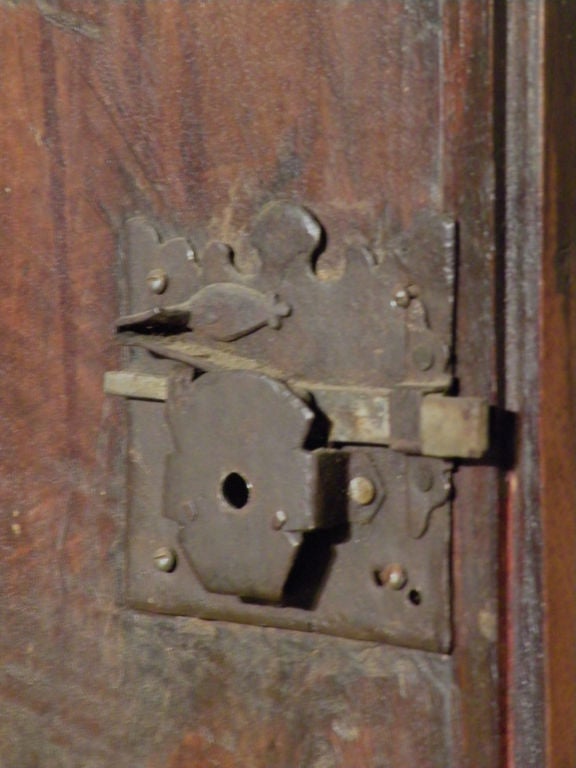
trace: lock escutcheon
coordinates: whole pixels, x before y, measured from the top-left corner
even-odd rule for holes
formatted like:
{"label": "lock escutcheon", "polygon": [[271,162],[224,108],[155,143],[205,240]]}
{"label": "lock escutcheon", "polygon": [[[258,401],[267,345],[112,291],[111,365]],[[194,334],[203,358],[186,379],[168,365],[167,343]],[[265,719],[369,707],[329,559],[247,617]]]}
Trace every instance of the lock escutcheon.
{"label": "lock escutcheon", "polygon": [[[309,210],[288,201],[267,203],[237,235],[223,230],[211,240],[201,228],[193,234],[193,243],[181,235],[164,238],[141,216],[128,221],[124,239],[127,299],[116,325],[119,340],[131,351],[129,368],[106,374],[105,391],[129,398],[131,482],[129,504],[128,603],[141,609],[315,631],[442,651],[450,648],[450,511],[452,458],[479,459],[487,449],[488,405],[481,398],[448,396],[453,384],[453,315],[455,283],[455,224],[445,217],[423,210],[408,227],[392,228],[383,242],[380,231],[346,231],[346,214],[326,208],[327,230]],[[324,281],[314,269],[333,225],[343,266],[337,277]],[[238,246],[254,253],[259,264],[251,272],[240,271],[234,255]],[[175,554],[175,567],[159,569],[152,556],[159,546]]]}
{"label": "lock escutcheon", "polygon": [[193,382],[187,377],[174,377],[170,383],[167,404],[168,420],[175,448],[167,460],[164,494],[164,514],[180,523],[182,548],[207,591],[272,602],[281,602],[284,585],[307,532],[341,525],[346,522],[346,489],[347,453],[340,450],[307,447],[314,438],[316,416],[309,406],[282,383],[258,373],[225,371],[204,374]]}

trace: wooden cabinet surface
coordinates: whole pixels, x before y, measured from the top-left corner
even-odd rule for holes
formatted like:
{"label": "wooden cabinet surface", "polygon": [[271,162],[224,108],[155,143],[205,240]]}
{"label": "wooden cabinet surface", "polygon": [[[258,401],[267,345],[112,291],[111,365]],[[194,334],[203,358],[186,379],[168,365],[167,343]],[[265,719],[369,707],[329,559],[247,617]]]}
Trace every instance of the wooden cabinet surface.
{"label": "wooden cabinet surface", "polygon": [[[574,56],[567,33],[574,16],[566,3],[475,0],[124,0],[0,1],[0,210],[2,341],[0,415],[0,765],[6,768],[201,768],[211,766],[254,768],[497,768],[542,768],[546,743],[550,768],[574,767],[574,500],[574,312],[574,148],[576,144],[563,123],[574,115]],[[185,232],[203,221],[224,230],[243,227],[264,201],[275,198],[307,204],[339,226],[373,231],[384,218],[407,228],[422,209],[450,215],[458,224],[457,376],[460,394],[485,396],[495,408],[517,413],[517,452],[510,464],[465,461],[458,467],[453,508],[453,652],[437,654],[302,633],[140,613],[124,604],[126,416],[122,403],[103,396],[102,375],[120,361],[111,326],[120,306],[118,236],[126,219],[137,213]]]}

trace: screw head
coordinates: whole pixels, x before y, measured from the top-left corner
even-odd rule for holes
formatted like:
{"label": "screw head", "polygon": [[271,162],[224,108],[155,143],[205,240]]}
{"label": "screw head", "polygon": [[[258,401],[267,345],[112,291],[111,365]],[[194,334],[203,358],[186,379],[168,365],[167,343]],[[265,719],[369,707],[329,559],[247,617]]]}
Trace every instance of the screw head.
{"label": "screw head", "polygon": [[423,372],[430,370],[434,366],[435,358],[433,351],[428,346],[417,346],[413,351],[412,356],[413,362],[418,369]]}
{"label": "screw head", "polygon": [[348,488],[348,494],[351,500],[359,505],[364,506],[371,504],[374,500],[376,496],[376,489],[373,482],[368,478],[364,476],[356,476],[350,480]]}
{"label": "screw head", "polygon": [[155,552],[153,557],[155,566],[160,572],[171,573],[176,568],[177,562],[177,555],[175,551],[168,547],[160,547]]}
{"label": "screw head", "polygon": [[393,590],[398,591],[402,590],[406,585],[408,581],[408,577],[406,571],[402,565],[398,563],[394,563],[389,565],[378,573],[378,579],[381,584]]}
{"label": "screw head", "polygon": [[168,285],[168,275],[162,268],[151,269],[146,278],[146,281],[150,291],[156,294],[163,294]]}

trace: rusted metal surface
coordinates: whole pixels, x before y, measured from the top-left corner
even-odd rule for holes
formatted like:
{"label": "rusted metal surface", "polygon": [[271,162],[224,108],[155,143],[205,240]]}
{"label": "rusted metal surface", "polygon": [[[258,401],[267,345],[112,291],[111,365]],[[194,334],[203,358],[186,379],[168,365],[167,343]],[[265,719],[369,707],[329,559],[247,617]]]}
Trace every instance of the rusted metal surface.
{"label": "rusted metal surface", "polygon": [[[154,333],[175,333],[181,346],[200,343],[226,355],[229,351],[281,372],[284,379],[300,379],[326,384],[384,387],[405,382],[432,390],[445,390],[450,386],[449,354],[451,349],[455,266],[455,225],[444,217],[426,211],[418,214],[413,225],[400,234],[386,232],[384,221],[358,244],[348,232],[339,240],[305,207],[276,200],[259,210],[253,220],[244,221],[234,239],[244,230],[257,267],[249,272],[239,271],[232,248],[221,242],[202,244],[206,237],[200,227],[190,240],[183,237],[160,238],[150,223],[140,217],[127,220],[123,260],[127,285],[127,313],[118,320],[119,331],[145,331],[154,342]],[[334,239],[333,250],[342,259],[339,274],[328,281],[313,271],[328,242]],[[149,272],[160,269],[167,275],[167,289],[160,295],[149,289]],[[412,292],[405,303],[397,303],[398,286],[408,286]]]}
{"label": "rusted metal surface", "polygon": [[[167,392],[166,412],[174,448],[159,461],[147,461],[146,443],[156,440],[157,420],[148,420],[149,410],[133,409],[128,452],[139,456],[129,488],[128,602],[139,608],[338,634],[441,651],[450,650],[449,517],[451,466],[431,459],[423,467],[411,456],[398,460],[373,444],[387,444],[406,453],[421,453],[425,442],[429,453],[436,456],[481,455],[470,441],[482,419],[464,418],[469,413],[488,413],[466,401],[454,410],[452,431],[444,424],[450,409],[432,401],[424,411],[423,394],[447,390],[452,380],[450,367],[455,265],[454,225],[426,212],[399,238],[379,233],[380,244],[366,239],[360,249],[345,244],[340,274],[325,282],[313,271],[330,235],[312,213],[301,206],[273,200],[245,225],[256,264],[249,273],[239,271],[232,248],[219,241],[204,245],[202,234],[164,239],[142,218],[129,219],[122,249],[129,311],[116,323],[120,337],[130,345],[176,361],[177,374]],[[179,523],[166,545],[172,551],[181,546],[190,567],[180,560],[179,575],[164,582],[163,596],[154,589],[158,579],[149,556],[134,539],[142,529],[161,538],[161,515]],[[354,453],[374,468],[364,479],[372,485],[370,474],[382,475],[388,493],[376,503],[376,488],[361,515],[347,504],[348,481],[356,476]],[[383,591],[378,575],[389,562],[400,562],[407,573],[404,595]],[[380,430],[382,439],[376,441],[369,417],[367,435],[362,432],[371,387],[376,396],[370,412],[382,410],[384,387],[391,387]],[[143,482],[165,488],[158,506],[152,505],[140,488]],[[430,478],[425,487],[417,482],[425,469]],[[146,352],[141,352],[137,366],[146,369]],[[360,453],[352,447],[355,438],[366,445]],[[159,292],[149,278],[163,277]],[[341,442],[347,430],[352,440]]]}
{"label": "rusted metal surface", "polygon": [[[409,422],[410,438],[403,446],[401,438],[391,433],[390,414],[390,401],[392,394],[391,389],[329,385],[289,379],[290,386],[306,398],[311,396],[317,409],[328,417],[327,442],[339,444],[346,443],[377,445],[389,445],[396,441],[396,448],[412,453],[445,458],[483,458],[489,448],[489,412],[486,401],[479,398],[434,397],[429,395],[424,398],[415,390],[413,400],[400,407],[396,421],[404,433],[409,413],[413,416]],[[190,363],[208,370],[232,370],[257,371],[275,376],[283,376],[281,372],[240,356],[213,352],[209,347],[188,343],[162,343],[157,340],[150,344],[138,339],[137,344],[142,344],[159,355],[166,354],[168,358]],[[165,402],[168,396],[168,377],[145,373],[134,370],[108,371],[104,376],[104,391],[111,395]]]}
{"label": "rusted metal surface", "polygon": [[[490,253],[493,235],[491,36],[491,3],[379,2],[324,3],[311,0],[119,3],[66,0],[53,3],[1,3],[3,88],[0,118],[1,219],[5,381],[1,406],[6,447],[2,459],[2,671],[0,725],[3,761],[9,766],[145,766],[179,768],[204,764],[317,768],[348,765],[494,768],[499,736],[493,617],[496,597],[493,470],[472,465],[461,468],[455,502],[455,647],[450,657],[286,631],[140,614],[119,605],[124,531],[122,409],[102,398],[103,371],[119,366],[116,350],[108,342],[118,307],[114,269],[116,239],[126,218],[136,212],[181,232],[195,232],[206,221],[215,222],[211,238],[227,242],[227,221],[233,234],[272,197],[307,201],[339,242],[344,233],[372,234],[382,217],[400,233],[421,209],[448,211],[460,222],[458,366],[462,394],[491,396],[493,351]],[[316,267],[323,276],[337,272],[339,258],[329,245]],[[142,528],[139,534],[146,557],[152,559],[162,541]],[[167,436],[160,416],[157,445],[146,445],[158,461]],[[244,237],[235,234],[234,254],[250,263]],[[142,401],[130,405],[156,413],[159,403]],[[165,377],[169,371],[156,359],[154,374]],[[172,521],[163,518],[162,533],[168,540]],[[174,574],[156,570],[159,581]]]}
{"label": "rusted metal surface", "polygon": [[[198,416],[199,434],[176,413],[171,417],[178,426],[176,445],[186,468],[194,460],[206,481],[194,488],[195,472],[176,467],[163,488],[163,462],[174,444],[166,425],[161,404],[133,400],[128,404],[133,431],[129,462],[131,501],[128,536],[128,598],[131,605],[147,610],[274,626],[380,640],[428,649],[448,650],[450,646],[448,582],[449,506],[438,502],[425,537],[415,539],[407,528],[405,503],[409,493],[409,458],[385,449],[350,448],[347,477],[367,477],[377,490],[372,503],[360,506],[352,501],[347,512],[351,524],[308,535],[284,588],[280,607],[248,603],[228,594],[209,594],[201,582],[206,570],[217,569],[220,561],[227,585],[222,591],[233,592],[227,571],[238,568],[237,581],[241,583],[243,562],[264,571],[267,561],[277,572],[282,588],[285,571],[280,571],[283,546],[287,566],[294,555],[294,536],[275,529],[273,516],[277,508],[286,512],[289,530],[291,496],[297,498],[306,490],[301,477],[286,474],[283,445],[275,439],[274,431],[259,433],[254,427],[265,414],[253,413],[246,398],[238,430],[229,434],[226,445],[215,443],[208,455],[206,442],[227,428],[227,406],[220,398],[221,428],[206,407]],[[234,512],[215,500],[222,480],[235,471],[252,485],[255,504]],[[400,558],[410,577],[406,590],[396,592],[382,588],[376,574]],[[169,576],[158,572],[152,555],[158,546],[166,546],[179,552],[179,566]],[[444,487],[446,463],[429,458],[435,489]],[[207,563],[195,563],[198,544]],[[189,499],[193,508],[198,493],[201,505],[197,510],[181,503]],[[412,590],[420,595],[420,604],[415,605],[410,597]],[[261,516],[255,497],[264,494]],[[273,499],[267,498],[267,486],[273,484]],[[347,489],[345,478],[340,479],[340,488]]]}
{"label": "rusted metal surface", "polygon": [[104,377],[104,391],[108,394],[147,400],[164,401],[167,399],[168,389],[168,377],[133,371],[115,371],[113,372],[107,372]]}
{"label": "rusted metal surface", "polygon": [[489,446],[489,414],[487,401],[480,398],[448,398],[430,395],[423,398],[420,414],[420,437],[422,454],[429,456],[458,456],[462,458],[480,458],[486,454]]}
{"label": "rusted metal surface", "polygon": [[[480,458],[487,450],[488,413],[485,401],[453,398],[446,404],[433,398],[421,403],[422,394],[446,390],[451,386],[452,318],[454,299],[455,249],[454,226],[444,218],[423,213],[412,232],[403,233],[401,250],[395,239],[388,243],[380,232],[380,245],[366,241],[358,251],[346,246],[341,272],[327,284],[315,279],[313,268],[329,236],[311,212],[293,204],[272,201],[259,212],[251,226],[250,244],[259,265],[247,275],[237,268],[231,247],[213,241],[203,248],[180,236],[163,241],[143,217],[128,220],[124,254],[129,313],[116,322],[123,342],[148,349],[155,354],[191,363],[201,369],[257,370],[287,382],[297,390],[309,390],[331,425],[331,441],[385,444],[412,453],[422,453],[442,457]],[[264,335],[229,346],[264,328],[282,329],[282,318],[294,316],[282,333]],[[391,435],[389,431],[389,407],[383,402],[384,386],[401,388],[390,394],[394,409]],[[150,284],[150,275],[163,275],[161,295]],[[374,405],[368,401],[376,381],[383,394],[373,391]],[[279,291],[290,296],[290,304],[279,299]]]}
{"label": "rusted metal surface", "polygon": [[281,602],[286,581],[297,557],[302,552],[305,532],[344,526],[347,522],[345,493],[348,455],[343,451],[324,449],[305,449],[315,422],[314,412],[282,383],[252,372],[207,373],[191,383],[179,376],[172,383],[172,395],[168,404],[168,418],[174,449],[168,457],[165,475],[159,474],[164,483],[163,514],[180,524],[180,541],[194,571],[207,591],[271,602]]}
{"label": "rusted metal surface", "polygon": [[[136,364],[141,372],[153,355],[176,361],[177,376],[158,399],[157,378],[133,372],[135,396],[164,400],[174,448],[158,461],[147,461],[145,444],[155,440],[158,421],[148,419],[149,409],[133,409],[128,452],[137,455],[142,466],[134,471],[129,488],[129,603],[140,608],[377,639],[432,650],[450,649],[449,553],[451,466],[408,456],[400,463],[375,445],[389,445],[400,452],[440,457],[480,457],[487,449],[488,409],[485,400],[431,397],[450,388],[455,264],[455,226],[445,218],[424,213],[401,235],[364,239],[361,246],[335,244],[343,257],[338,275],[323,281],[314,269],[331,235],[309,210],[289,202],[271,201],[245,227],[253,264],[249,272],[239,270],[232,247],[221,241],[208,241],[200,228],[195,235],[164,238],[142,217],[128,219],[122,248],[127,304],[116,326],[122,341],[141,350]],[[179,577],[166,582],[163,597],[155,592],[150,557],[133,539],[141,529],[161,537],[161,515],[180,524],[167,542],[170,552],[182,547],[190,568],[181,563]],[[386,562],[403,563],[405,596],[377,595]],[[108,374],[108,390],[129,392],[125,373]],[[158,505],[152,505],[141,484],[165,488]],[[369,475],[384,476],[384,486],[397,486],[383,497]],[[359,481],[371,486],[370,498],[358,504]],[[373,466],[367,476],[355,473],[357,460]],[[326,535],[306,535],[324,527]],[[366,444],[361,452],[348,446]]]}

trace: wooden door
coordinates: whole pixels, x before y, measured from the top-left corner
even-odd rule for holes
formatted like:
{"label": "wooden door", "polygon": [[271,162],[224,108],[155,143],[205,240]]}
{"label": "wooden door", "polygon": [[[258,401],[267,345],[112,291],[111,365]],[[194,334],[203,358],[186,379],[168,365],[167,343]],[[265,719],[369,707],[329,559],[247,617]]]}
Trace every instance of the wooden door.
{"label": "wooden door", "polygon": [[[527,616],[513,599],[525,589],[516,559],[505,561],[506,531],[535,579],[541,565],[528,557],[514,526],[525,519],[522,506],[506,507],[502,468],[480,460],[459,466],[452,512],[453,651],[441,654],[325,636],[134,611],[124,601],[126,530],[126,419],[123,404],[102,394],[102,373],[119,365],[111,327],[119,309],[118,240],[125,219],[137,213],[186,233],[200,221],[241,228],[263,201],[275,197],[305,204],[371,232],[385,214],[407,228],[422,209],[451,216],[458,224],[457,372],[460,394],[481,395],[500,408],[521,409],[523,404],[505,400],[504,382],[525,369],[508,366],[501,329],[520,320],[504,312],[505,188],[530,158],[518,157],[505,173],[505,125],[524,136],[526,98],[513,62],[538,67],[539,2],[504,5],[486,0],[166,0],[1,2],[0,223],[3,292],[1,499],[1,611],[0,764],[7,768],[236,766],[270,768],[412,768],[494,768],[498,765],[539,766],[543,741],[538,668],[523,668],[521,659],[540,652],[538,611]],[[535,636],[524,647],[514,634],[525,619]],[[533,469],[529,459],[510,482],[523,484]],[[532,725],[518,715],[522,706],[532,706]],[[528,336],[535,320],[526,316],[522,327]],[[523,733],[530,734],[530,749],[523,753]],[[506,738],[511,723],[517,740]]]}

